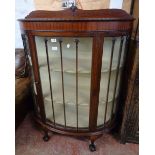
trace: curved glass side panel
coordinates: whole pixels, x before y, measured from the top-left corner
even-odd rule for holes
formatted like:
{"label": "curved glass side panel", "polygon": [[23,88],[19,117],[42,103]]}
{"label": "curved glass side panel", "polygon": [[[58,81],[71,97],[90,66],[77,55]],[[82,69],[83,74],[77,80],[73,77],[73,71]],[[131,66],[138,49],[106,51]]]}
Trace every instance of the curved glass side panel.
{"label": "curved glass side panel", "polygon": [[118,37],[114,38],[110,37],[106,37],[104,38],[103,51],[102,63],[101,76],[100,87],[99,100],[98,113],[98,117],[97,126],[102,125],[111,119],[115,110],[115,106],[118,98],[120,82],[120,79],[123,66],[123,62],[125,50],[125,37]]}
{"label": "curved glass side panel", "polygon": [[[27,69],[30,71],[25,71],[27,72],[26,74],[30,76],[28,77],[31,77],[31,86],[32,94],[34,95],[32,95],[34,106],[35,115],[39,116],[40,118],[40,109],[38,104],[37,103],[37,93],[35,84],[34,73],[32,66],[32,61],[30,53],[29,45],[27,36],[26,34],[22,34],[22,37],[24,49],[26,60],[27,65],[31,68]],[[24,70],[24,75],[25,73],[25,72]]]}

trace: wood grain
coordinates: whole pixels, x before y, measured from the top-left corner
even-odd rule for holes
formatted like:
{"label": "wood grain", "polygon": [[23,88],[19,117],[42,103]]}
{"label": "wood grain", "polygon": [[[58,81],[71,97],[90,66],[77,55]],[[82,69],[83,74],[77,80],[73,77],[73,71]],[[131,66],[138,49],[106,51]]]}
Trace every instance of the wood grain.
{"label": "wood grain", "polygon": [[[92,10],[82,10],[78,9],[74,11],[69,9],[62,11],[34,11],[28,15],[25,19],[20,20],[20,25],[22,33],[25,33],[28,37],[28,41],[30,49],[32,60],[34,75],[34,82],[37,82],[37,90],[38,94],[37,97],[38,105],[40,109],[40,117],[36,118],[36,121],[47,134],[47,131],[51,131],[63,134],[78,136],[88,136],[92,142],[101,135],[104,129],[108,130],[112,129],[115,122],[114,120],[111,120],[105,124],[98,126],[97,127],[98,107],[100,86],[101,70],[102,61],[103,45],[103,41],[105,36],[117,36],[128,35],[131,33],[133,22],[133,18],[128,14],[124,11],[119,9],[112,9]],[[72,127],[64,127],[63,125],[59,125],[53,126],[53,122],[50,122],[46,119],[44,106],[42,90],[40,80],[37,52],[36,49],[35,36],[42,36],[47,37],[52,35],[53,33],[55,37],[60,36],[66,37],[81,36],[89,36],[93,37],[92,60],[91,80],[90,99],[89,125],[89,128],[85,129],[80,129],[79,127],[78,133],[76,128]]]}

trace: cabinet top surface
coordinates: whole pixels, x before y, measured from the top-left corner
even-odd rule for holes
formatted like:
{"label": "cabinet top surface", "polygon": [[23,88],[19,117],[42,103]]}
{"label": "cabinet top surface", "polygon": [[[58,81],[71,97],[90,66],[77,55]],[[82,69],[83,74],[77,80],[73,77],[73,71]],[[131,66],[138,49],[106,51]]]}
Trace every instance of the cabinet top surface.
{"label": "cabinet top surface", "polygon": [[75,8],[69,8],[69,9],[58,11],[47,11],[41,10],[33,11],[23,19],[19,19],[19,21],[28,21],[32,22],[39,21],[126,21],[133,20],[134,18],[123,10],[119,9],[110,9],[92,10],[83,10]]}

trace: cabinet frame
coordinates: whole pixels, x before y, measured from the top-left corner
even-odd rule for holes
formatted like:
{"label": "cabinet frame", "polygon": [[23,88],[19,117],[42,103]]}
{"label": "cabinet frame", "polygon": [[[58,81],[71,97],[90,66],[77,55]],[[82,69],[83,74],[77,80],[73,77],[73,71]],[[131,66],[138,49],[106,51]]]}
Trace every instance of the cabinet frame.
{"label": "cabinet frame", "polygon": [[[34,74],[34,80],[36,87],[37,92],[36,99],[37,97],[38,104],[40,111],[40,116],[34,113],[34,117],[36,124],[42,128],[45,133],[44,140],[48,140],[48,131],[50,131],[62,134],[76,136],[83,136],[87,137],[91,140],[91,144],[94,145],[94,141],[103,134],[103,131],[110,131],[115,126],[115,122],[117,119],[117,115],[114,115],[112,120],[108,121],[103,125],[97,126],[98,109],[100,88],[100,87],[102,60],[104,37],[115,37],[128,36],[129,41],[131,35],[133,23],[133,18],[122,10],[117,10],[111,9],[112,13],[110,18],[106,12],[103,18],[97,18],[95,15],[92,19],[87,18],[81,19],[84,17],[72,19],[69,14],[71,13],[73,17],[75,13],[73,10],[69,11],[68,10],[62,11],[68,13],[68,18],[63,20],[63,16],[59,18],[54,18],[51,14],[47,15],[49,19],[47,20],[40,18],[33,18],[33,12],[24,19],[20,19],[20,24],[22,35],[26,35],[28,40],[29,48],[29,53],[31,57],[32,63],[32,67]],[[41,85],[41,81],[40,77],[38,61],[36,45],[35,40],[35,36],[46,37],[93,37],[92,52],[91,80],[90,99],[89,124],[89,128],[81,128],[77,131],[75,127],[66,127],[65,129],[63,125],[58,125],[54,126],[50,121],[46,119],[45,110]],[[87,14],[87,10],[77,10],[77,14],[80,13]],[[119,18],[113,18],[113,11],[118,13]],[[124,92],[122,90],[118,98],[122,98]],[[44,15],[44,12],[36,12],[37,15]],[[103,11],[110,11],[105,9],[106,10],[98,10],[99,15]],[[116,114],[119,108],[119,102],[116,106]],[[127,42],[126,48],[124,49],[128,51],[129,42]],[[123,70],[121,78],[125,75]],[[124,82],[119,89],[123,88]]]}

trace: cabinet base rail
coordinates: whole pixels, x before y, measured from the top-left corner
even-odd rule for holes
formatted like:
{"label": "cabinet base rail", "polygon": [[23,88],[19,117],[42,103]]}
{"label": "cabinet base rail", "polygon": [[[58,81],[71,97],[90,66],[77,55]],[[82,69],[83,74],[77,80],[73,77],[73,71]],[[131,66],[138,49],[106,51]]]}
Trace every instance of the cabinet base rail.
{"label": "cabinet base rail", "polygon": [[43,139],[46,142],[48,142],[50,138],[49,134],[48,134],[49,132],[61,134],[70,136],[79,137],[84,137],[89,140],[90,140],[89,149],[92,152],[96,151],[96,147],[95,142],[98,138],[102,136],[104,132],[110,132],[113,128],[114,127],[109,128],[103,127],[98,128],[98,131],[93,132],[88,130],[86,131],[83,130],[79,131],[81,130],[75,131],[76,130],[68,131],[64,129],[66,128],[60,129],[58,129],[49,125],[49,124],[43,122],[40,118],[33,115],[33,118],[36,125],[44,132]]}

